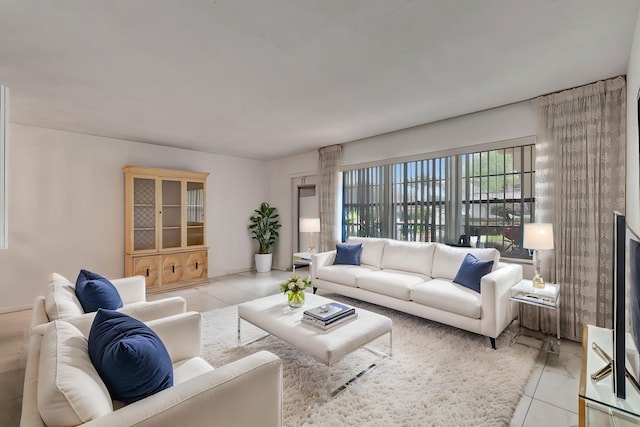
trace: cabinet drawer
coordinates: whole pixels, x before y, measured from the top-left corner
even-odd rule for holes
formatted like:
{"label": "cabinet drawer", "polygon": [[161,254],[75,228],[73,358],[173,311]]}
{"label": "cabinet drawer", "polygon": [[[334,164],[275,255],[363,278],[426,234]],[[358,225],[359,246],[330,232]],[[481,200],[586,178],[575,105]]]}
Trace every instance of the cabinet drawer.
{"label": "cabinet drawer", "polygon": [[151,287],[158,286],[160,283],[159,279],[160,271],[160,256],[149,256],[147,257],[138,257],[132,258],[133,275],[141,275],[145,277],[147,287]]}
{"label": "cabinet drawer", "polygon": [[190,252],[186,253],[186,280],[198,279],[207,278],[208,267],[207,252],[205,251],[199,251],[197,252]]}
{"label": "cabinet drawer", "polygon": [[171,254],[162,256],[162,284],[169,284],[179,282],[184,280],[184,276],[185,254],[180,253],[178,254]]}

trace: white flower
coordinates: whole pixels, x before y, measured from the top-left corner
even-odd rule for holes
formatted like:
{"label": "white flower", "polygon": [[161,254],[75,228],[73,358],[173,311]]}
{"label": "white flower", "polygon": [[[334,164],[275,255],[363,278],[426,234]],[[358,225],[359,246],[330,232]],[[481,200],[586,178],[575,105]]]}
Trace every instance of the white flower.
{"label": "white flower", "polygon": [[306,279],[302,278],[298,276],[292,276],[286,281],[280,284],[280,291],[286,293],[292,292],[294,293],[303,292],[306,287],[310,286],[310,282]]}

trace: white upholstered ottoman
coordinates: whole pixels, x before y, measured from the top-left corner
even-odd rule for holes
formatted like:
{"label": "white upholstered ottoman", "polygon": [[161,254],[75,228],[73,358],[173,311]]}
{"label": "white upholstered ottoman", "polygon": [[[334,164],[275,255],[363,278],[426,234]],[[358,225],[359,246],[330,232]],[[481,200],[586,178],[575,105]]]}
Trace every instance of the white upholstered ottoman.
{"label": "white upholstered ottoman", "polygon": [[[329,367],[342,359],[349,354],[363,347],[384,359],[391,357],[392,349],[392,321],[385,316],[362,309],[356,308],[357,318],[325,331],[314,326],[302,322],[303,311],[331,302],[332,300],[315,294],[307,293],[304,307],[293,309],[288,306],[286,296],[278,294],[254,300],[238,305],[238,345],[243,345],[241,338],[241,319],[252,324],[285,342]],[[389,336],[388,352],[383,352],[368,347],[366,345],[386,334]],[[375,362],[346,383],[347,384],[374,367]],[[344,385],[329,394],[333,396],[343,389]]]}

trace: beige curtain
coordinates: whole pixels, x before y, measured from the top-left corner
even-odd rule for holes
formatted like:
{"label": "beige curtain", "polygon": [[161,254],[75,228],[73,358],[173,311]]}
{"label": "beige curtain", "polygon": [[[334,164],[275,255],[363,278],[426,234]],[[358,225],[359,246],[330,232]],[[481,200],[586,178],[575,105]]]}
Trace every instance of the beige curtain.
{"label": "beige curtain", "polygon": [[[543,251],[542,268],[543,277],[561,285],[561,334],[568,339],[581,340],[583,323],[611,328],[612,290],[612,268],[613,210],[624,212],[625,204],[626,102],[626,83],[623,76],[534,99],[533,105],[538,117],[538,141],[536,145],[536,222],[549,222],[554,225],[555,251]],[[555,334],[555,313],[528,307],[523,312],[523,326]]]}
{"label": "beige curtain", "polygon": [[339,187],[340,180],[339,169],[342,157],[341,145],[334,145],[319,149],[318,165],[319,185],[320,224],[319,243],[318,251],[325,251],[335,249],[338,218],[337,214]]}

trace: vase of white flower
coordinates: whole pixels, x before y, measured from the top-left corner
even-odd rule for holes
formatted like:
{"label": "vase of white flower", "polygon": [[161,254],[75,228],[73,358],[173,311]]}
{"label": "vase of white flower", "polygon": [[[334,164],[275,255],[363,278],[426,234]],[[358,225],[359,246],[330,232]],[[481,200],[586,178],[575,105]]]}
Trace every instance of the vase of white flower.
{"label": "vase of white flower", "polygon": [[298,308],[303,306],[305,301],[305,294],[304,289],[311,286],[311,281],[308,279],[303,279],[297,276],[293,275],[286,281],[280,284],[280,291],[286,294],[287,296],[288,305],[293,308]]}
{"label": "vase of white flower", "polygon": [[288,305],[292,308],[298,308],[303,306],[305,301],[305,292],[303,291],[289,291],[287,294],[288,301]]}

